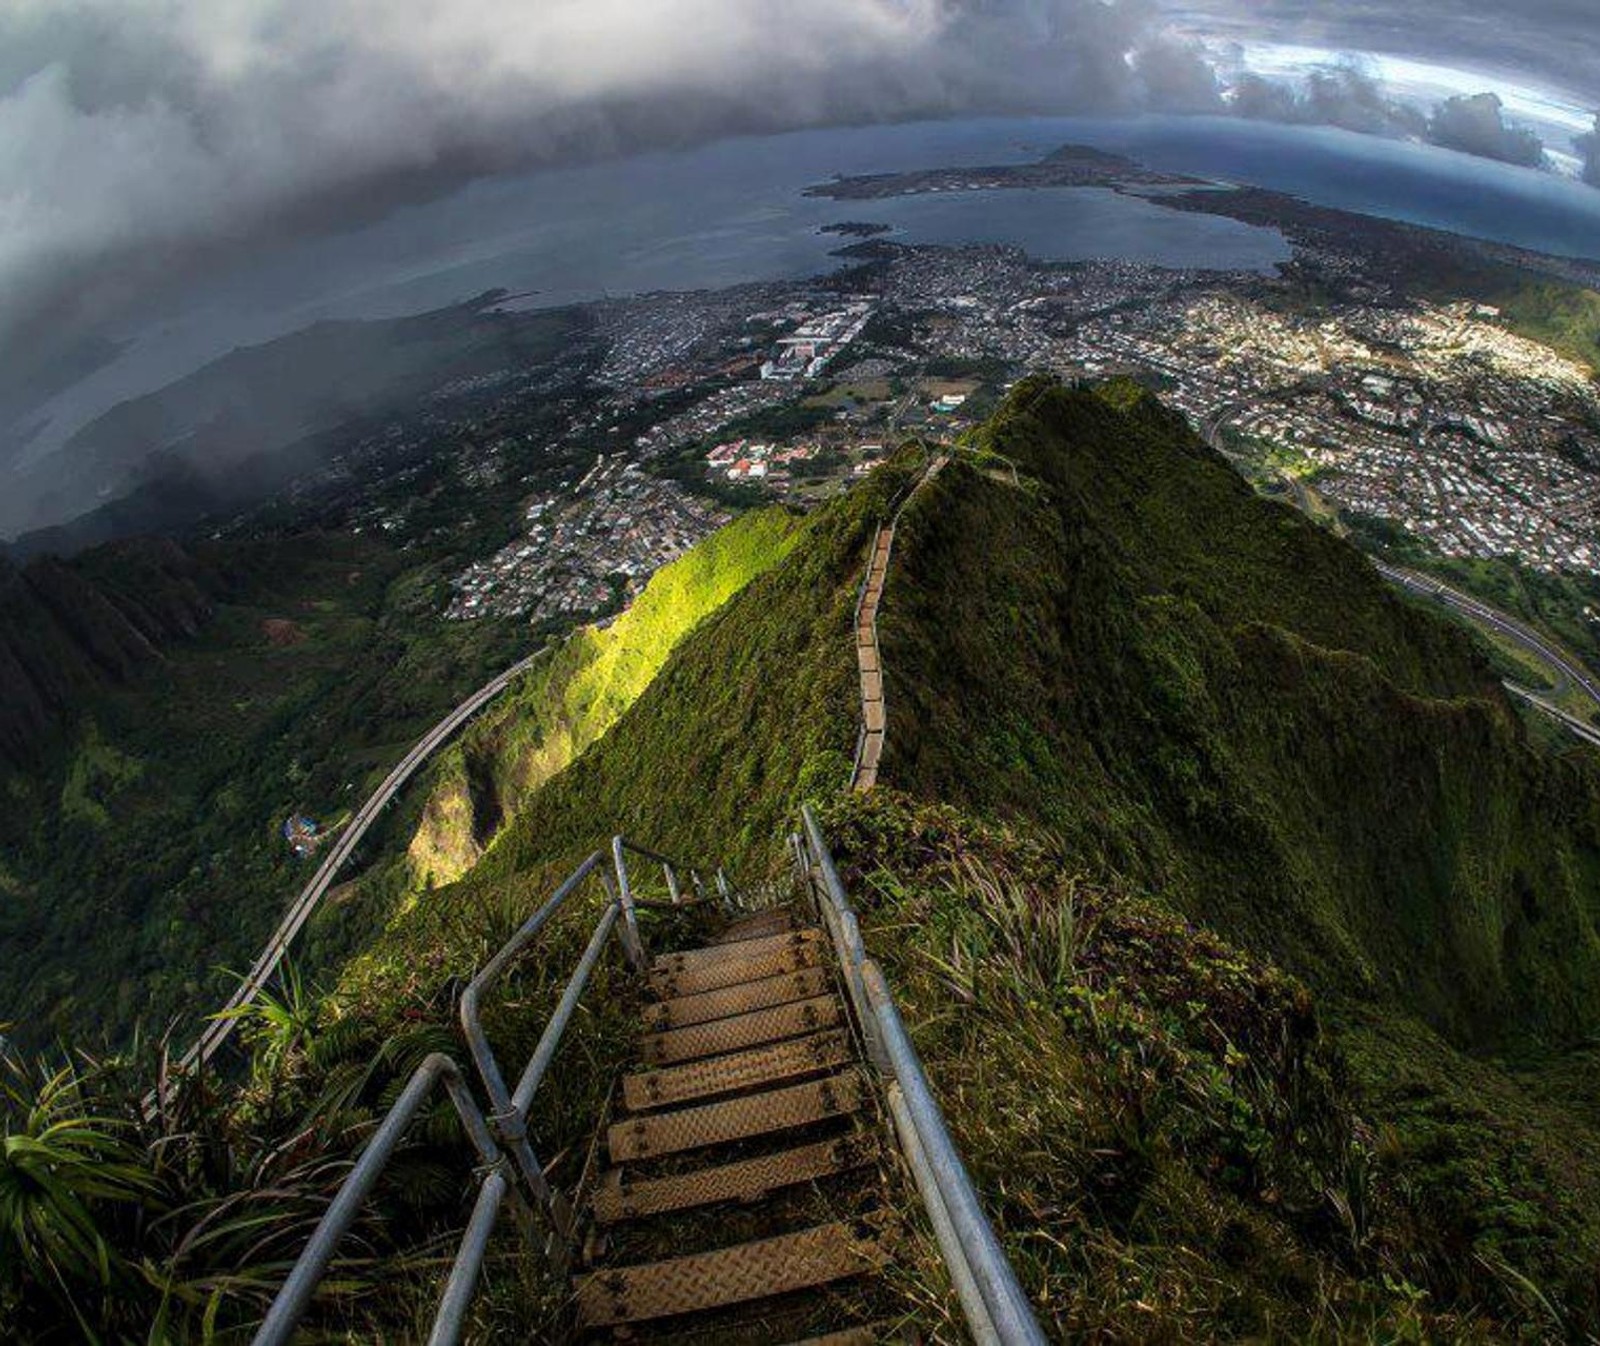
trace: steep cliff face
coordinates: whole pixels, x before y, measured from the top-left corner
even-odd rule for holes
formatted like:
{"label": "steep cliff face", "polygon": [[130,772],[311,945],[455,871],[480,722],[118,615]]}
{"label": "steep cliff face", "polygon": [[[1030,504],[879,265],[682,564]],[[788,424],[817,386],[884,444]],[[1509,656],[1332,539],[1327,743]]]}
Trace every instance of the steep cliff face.
{"label": "steep cliff face", "polygon": [[212,571],[171,541],[135,540],[102,548],[70,560],[42,557],[19,569],[0,557],[0,760],[15,766],[28,763],[55,728],[66,720],[85,696],[104,686],[125,682],[137,669],[160,658],[163,647],[196,634],[214,610],[211,594],[218,580]]}

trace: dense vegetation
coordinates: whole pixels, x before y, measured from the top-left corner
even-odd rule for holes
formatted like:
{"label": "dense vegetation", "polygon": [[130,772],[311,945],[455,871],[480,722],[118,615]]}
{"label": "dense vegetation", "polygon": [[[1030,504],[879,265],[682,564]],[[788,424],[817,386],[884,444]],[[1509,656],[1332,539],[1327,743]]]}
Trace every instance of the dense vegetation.
{"label": "dense vegetation", "polygon": [[[1074,392],[1034,380],[906,507],[881,619],[891,725],[882,787],[865,801],[845,793],[858,707],[850,617],[872,532],[919,473],[911,450],[795,527],[778,515],[746,522],[725,562],[748,580],[690,630],[681,592],[643,643],[660,669],[602,678],[602,645],[575,643],[566,668],[466,747],[483,782],[509,781],[550,742],[571,742],[499,801],[504,823],[460,881],[411,893],[324,1001],[263,1013],[251,1086],[223,1110],[219,1142],[230,1155],[266,1154],[292,1133],[331,1158],[357,1144],[405,1063],[377,1044],[446,1042],[453,990],[582,854],[615,829],[749,877],[775,872],[799,801],[818,800],[865,919],[869,949],[889,966],[950,1118],[1030,1290],[1058,1333],[1128,1339],[1583,1339],[1600,1325],[1600,1066],[1594,1044],[1600,1003],[1600,779],[1585,757],[1537,752],[1469,636],[1390,593],[1353,549],[1253,492],[1156,400],[1127,384]],[[412,1300],[368,1293],[380,1266],[418,1267],[430,1234],[462,1219],[461,1187],[395,1180],[371,1211],[345,1297],[327,1297],[324,1325],[403,1331]],[[126,1119],[111,1128],[130,1189],[79,1193],[125,1268],[180,1266],[168,1225],[131,1218],[177,1198],[148,1194],[148,1140]],[[248,1323],[305,1207],[298,1195],[270,1209],[267,1269],[220,1251],[175,1310],[173,1336],[196,1336],[210,1295],[222,1324]],[[540,1153],[573,1156],[598,1117],[621,1039],[607,1013],[587,1021],[570,1087],[533,1118]],[[527,1047],[585,932],[583,905],[496,1008],[494,1029],[512,1054]],[[480,1322],[505,1330],[535,1322],[541,1285],[520,1283],[508,1257],[479,1303]],[[35,1271],[0,1280],[7,1308],[27,1331],[61,1301]],[[943,1333],[948,1290],[920,1266],[910,1289],[924,1327]],[[417,1163],[448,1174],[447,1124],[418,1133]],[[624,689],[598,738],[576,732],[605,687]],[[208,1197],[266,1186],[233,1170],[197,1189]],[[347,1130],[326,1139],[314,1118],[331,1090]],[[148,1287],[128,1300],[131,1322],[153,1304]],[[722,569],[689,565],[697,586]]]}
{"label": "dense vegetation", "polygon": [[1355,553],[1281,506],[1258,500],[1163,407],[1128,387],[1076,393],[1024,385],[982,438],[1032,475],[1018,490],[956,464],[906,512],[882,620],[891,720],[885,779],[915,795],[1054,836],[1074,870],[1151,893],[1169,908],[1302,977],[1316,994],[1329,1038],[1351,1070],[1365,1123],[1381,1132],[1389,1176],[1409,1191],[1421,1286],[1441,1304],[1468,1304],[1548,1329],[1577,1330],[1600,1314],[1593,1269],[1600,1254],[1600,1134],[1592,1124],[1600,946],[1600,783],[1588,758],[1538,756],[1467,635],[1390,595]]}
{"label": "dense vegetation", "polygon": [[968,1162],[977,1175],[1015,1266],[1036,1295],[1052,1340],[1413,1340],[1476,1336],[1492,1326],[1468,1313],[1441,1311],[1423,1289],[1418,1231],[1376,1133],[1358,1111],[1346,1070],[1303,983],[1117,883],[1095,883],[1050,835],[1013,824],[984,824],[956,810],[883,790],[837,802],[826,818],[835,851],[864,919],[866,939],[889,973]]}
{"label": "dense vegetation", "polygon": [[449,626],[438,619],[438,575],[377,540],[324,535],[212,549],[214,612],[196,635],[170,644],[159,659],[143,661],[124,683],[84,691],[43,759],[5,774],[0,832],[0,1015],[21,1021],[11,1030],[25,1042],[42,1043],[60,1031],[78,1042],[102,1036],[123,1045],[137,1023],[158,1034],[173,1014],[219,1001],[233,982],[224,967],[242,968],[315,861],[296,862],[278,829],[291,812],[305,812],[325,826],[341,821],[442,711],[519,656],[520,633],[490,624]]}
{"label": "dense vegetation", "polygon": [[475,722],[458,745],[443,754],[422,823],[409,849],[415,870],[425,883],[453,881],[469,869],[506,819],[516,816],[535,791],[603,735],[651,682],[672,650],[698,623],[788,553],[796,539],[796,519],[779,507],[744,515],[653,576],[632,605],[610,625],[584,627],[570,637],[510,695]]}

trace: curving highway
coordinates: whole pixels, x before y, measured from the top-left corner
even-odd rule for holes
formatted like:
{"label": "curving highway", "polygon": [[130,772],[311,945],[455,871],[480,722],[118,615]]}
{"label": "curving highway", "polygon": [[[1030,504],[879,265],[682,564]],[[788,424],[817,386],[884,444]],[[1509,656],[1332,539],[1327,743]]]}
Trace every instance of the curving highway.
{"label": "curving highway", "polygon": [[[1565,683],[1554,690],[1558,693],[1569,687],[1575,687],[1600,710],[1600,685],[1584,665],[1524,623],[1426,574],[1374,560],[1373,564],[1383,577],[1415,594],[1427,597],[1507,637],[1549,665]],[[1558,720],[1575,735],[1600,747],[1600,732],[1552,703],[1546,696],[1507,680],[1504,684],[1509,692]]]}
{"label": "curving highway", "polygon": [[[222,1016],[254,1000],[279,966],[293,939],[307,922],[342,867],[381,812],[417,770],[468,720],[542,656],[541,651],[518,662],[470,695],[438,722],[398,763],[350,821],[309,882],[296,897],[251,968],[221,1008]],[[179,1058],[178,1065],[183,1071],[208,1061],[227,1039],[238,1019],[234,1017],[213,1017],[195,1043]]]}
{"label": "curving highway", "polygon": [[1592,675],[1576,658],[1565,653],[1529,626],[1490,606],[1425,574],[1374,560],[1374,565],[1385,578],[1413,592],[1427,597],[1497,631],[1545,661],[1600,708],[1600,686]]}

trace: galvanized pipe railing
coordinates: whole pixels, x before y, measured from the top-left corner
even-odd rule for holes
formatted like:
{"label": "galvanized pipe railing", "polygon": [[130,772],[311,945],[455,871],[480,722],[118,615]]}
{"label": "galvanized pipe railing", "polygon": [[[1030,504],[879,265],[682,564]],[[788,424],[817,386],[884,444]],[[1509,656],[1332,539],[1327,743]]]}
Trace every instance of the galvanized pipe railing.
{"label": "galvanized pipe railing", "polygon": [[[610,869],[603,850],[589,854],[476,975],[463,993],[459,1005],[460,1026],[490,1106],[487,1116],[480,1110],[456,1063],[442,1053],[428,1056],[378,1128],[275,1299],[254,1341],[254,1346],[280,1346],[289,1340],[332,1260],[333,1254],[433,1086],[443,1081],[481,1162],[479,1194],[437,1309],[429,1346],[451,1346],[460,1339],[497,1218],[509,1195],[526,1211],[541,1210],[550,1228],[543,1249],[560,1271],[570,1253],[574,1229],[572,1203],[549,1183],[528,1139],[527,1126],[535,1095],[550,1068],[565,1033],[614,933],[618,934],[630,967],[642,972],[648,960],[637,926],[634,895],[623,854],[627,851],[661,864],[673,904],[683,901],[676,862],[618,836],[612,841]],[[591,876],[605,885],[606,900],[586,947],[513,1090],[509,1090],[482,1024],[482,1005],[487,992]],[[701,887],[698,871],[686,870],[697,894]]]}
{"label": "galvanized pipe railing", "polygon": [[[495,1183],[494,1210],[511,1188],[506,1172],[506,1157],[495,1142],[457,1064],[443,1053],[433,1053],[423,1061],[359,1158],[274,1301],[254,1340],[255,1346],[281,1346],[289,1341],[327,1270],[335,1252],[420,1108],[438,1084],[443,1083],[485,1171],[484,1193]],[[448,1321],[458,1277],[454,1271],[436,1318],[432,1340],[453,1341],[458,1334],[449,1335]],[[482,1251],[479,1247],[475,1262],[481,1263]],[[485,1203],[480,1191],[479,1206]]]}
{"label": "galvanized pipe railing", "polygon": [[479,972],[460,997],[458,1012],[462,1032],[490,1104],[489,1121],[515,1161],[522,1180],[547,1215],[558,1243],[564,1244],[571,1236],[572,1214],[566,1199],[550,1187],[526,1134],[526,1112],[516,1107],[482,1025],[481,1008],[484,995],[604,860],[602,851],[590,854]]}
{"label": "galvanized pipe railing", "polygon": [[1043,1346],[1046,1341],[1011,1265],[983,1210],[979,1197],[947,1127],[919,1057],[907,1033],[881,969],[867,956],[856,918],[812,808],[802,808],[804,834],[793,839],[797,858],[834,943],[856,1018],[871,1059],[883,1075],[891,1116],[971,1331],[978,1342],[1010,1346]]}

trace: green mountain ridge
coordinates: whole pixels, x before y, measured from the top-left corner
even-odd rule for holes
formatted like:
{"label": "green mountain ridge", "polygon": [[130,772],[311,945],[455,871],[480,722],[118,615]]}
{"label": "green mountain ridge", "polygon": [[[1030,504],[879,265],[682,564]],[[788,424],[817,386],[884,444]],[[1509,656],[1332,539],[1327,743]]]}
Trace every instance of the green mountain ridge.
{"label": "green mountain ridge", "polygon": [[454,881],[474,865],[506,819],[518,813],[529,798],[611,727],[652,680],[672,650],[694,627],[755,577],[782,559],[796,542],[795,518],[780,507],[745,514],[654,575],[629,608],[608,625],[583,627],[567,639],[553,657],[469,728],[462,741],[445,753],[409,854],[415,873],[427,884]]}
{"label": "green mountain ridge", "polygon": [[[1032,379],[905,504],[879,619],[890,729],[877,790],[848,791],[860,707],[851,614],[872,538],[926,463],[913,447],[805,519],[749,515],[679,564],[692,585],[636,618],[643,662],[607,671],[605,632],[577,639],[510,708],[487,722],[442,775],[425,845],[461,877],[409,895],[293,1037],[259,1026],[252,1078],[227,1117],[238,1144],[277,1155],[289,1137],[319,1136],[324,1158],[349,1152],[424,1047],[450,1047],[454,992],[581,857],[617,831],[753,881],[782,873],[799,804],[818,804],[874,956],[883,962],[991,1216],[1051,1336],[1116,1340],[1573,1340],[1600,1331],[1600,774],[1585,751],[1546,755],[1534,744],[1470,635],[1388,590],[1359,553],[1286,508],[1261,499],[1169,409],[1129,384],[1075,390]],[[628,1041],[628,1006],[598,995],[559,1083],[529,1121],[536,1152],[580,1163]],[[588,908],[567,912],[489,1018],[503,1060],[527,1053],[594,918]],[[383,1185],[361,1228],[366,1244],[437,1292],[406,1251],[466,1218],[460,1189]],[[353,1274],[347,1297],[330,1296],[323,1325],[382,1338],[410,1331],[409,1301]],[[480,1295],[479,1323],[527,1333],[566,1293],[533,1273]],[[191,1282],[243,1284],[217,1320],[246,1326],[261,1305],[247,1258],[217,1239],[182,1267]],[[937,1340],[954,1333],[950,1292],[934,1270],[908,1270],[909,1320]],[[288,1214],[263,1235],[279,1257],[303,1239]],[[433,1126],[412,1161],[442,1162]]]}
{"label": "green mountain ridge", "polygon": [[[1261,500],[1168,409],[1129,385],[1078,392],[1031,381],[903,513],[880,622],[890,720],[879,810],[845,797],[857,712],[849,613],[874,526],[919,467],[910,453],[806,523],[796,549],[697,628],[610,732],[532,796],[464,882],[421,904],[361,961],[351,988],[445,940],[441,904],[487,904],[512,885],[536,892],[595,842],[595,819],[688,855],[726,854],[756,875],[782,864],[778,840],[801,799],[832,801],[843,861],[875,897],[868,944],[911,988],[912,1013],[935,1025],[950,1017],[949,985],[929,972],[953,955],[925,932],[986,915],[922,916],[929,880],[983,902],[954,859],[929,866],[918,835],[996,835],[995,860],[1044,909],[1080,887],[1113,910],[1146,901],[1172,929],[1186,1001],[1153,984],[1098,986],[1067,970],[1046,994],[1107,996],[1138,1023],[1206,1015],[1222,966],[1302,985],[1299,1018],[1253,1026],[1259,1045],[1292,1028],[1307,1050],[1280,1078],[1231,1044],[1166,1042],[1214,1092],[1195,1120],[1153,1083],[1140,1105],[1181,1114],[1140,1140],[1165,1154],[1143,1178],[1166,1193],[1136,1238],[1088,1213],[1050,1225],[1050,1234],[1081,1250],[1113,1236],[1127,1258],[1200,1294],[1200,1280],[1171,1264],[1175,1247],[1244,1220],[1256,1242],[1281,1247],[1285,1277],[1329,1277],[1325,1320],[1307,1316],[1298,1291],[1242,1273],[1200,1322],[1174,1334],[1335,1333],[1347,1312],[1381,1336],[1403,1320],[1442,1334],[1571,1333],[1600,1320],[1600,1133],[1593,1124],[1600,959],[1600,779],[1586,754],[1540,755],[1471,637],[1391,593],[1358,553],[1283,506]],[[947,1055],[929,1046],[934,1067],[956,1075],[1038,1017],[1028,1006],[972,1028]],[[1088,1100],[1106,1093],[1107,1043],[1060,1042]],[[976,1149],[1005,1098],[978,1104],[959,1086],[947,1101],[956,1130]],[[1296,1171],[1312,1213],[1286,1214],[1273,1168]],[[1058,1323],[1087,1331],[1090,1306],[1066,1290]],[[1132,1331],[1120,1300],[1093,1310],[1104,1330]],[[996,1191],[1018,1156],[999,1149],[984,1159]],[[989,451],[1019,465],[1019,484],[982,466]],[[1028,1213],[1006,1210],[1008,1235],[1028,1245]],[[1238,1143],[1255,1154],[1242,1180],[1226,1155]],[[1170,1032],[1131,1028],[1142,1053]],[[1048,1260],[1034,1271],[1055,1286],[1065,1267]],[[1064,1172],[1099,1161],[1063,1152]]]}

